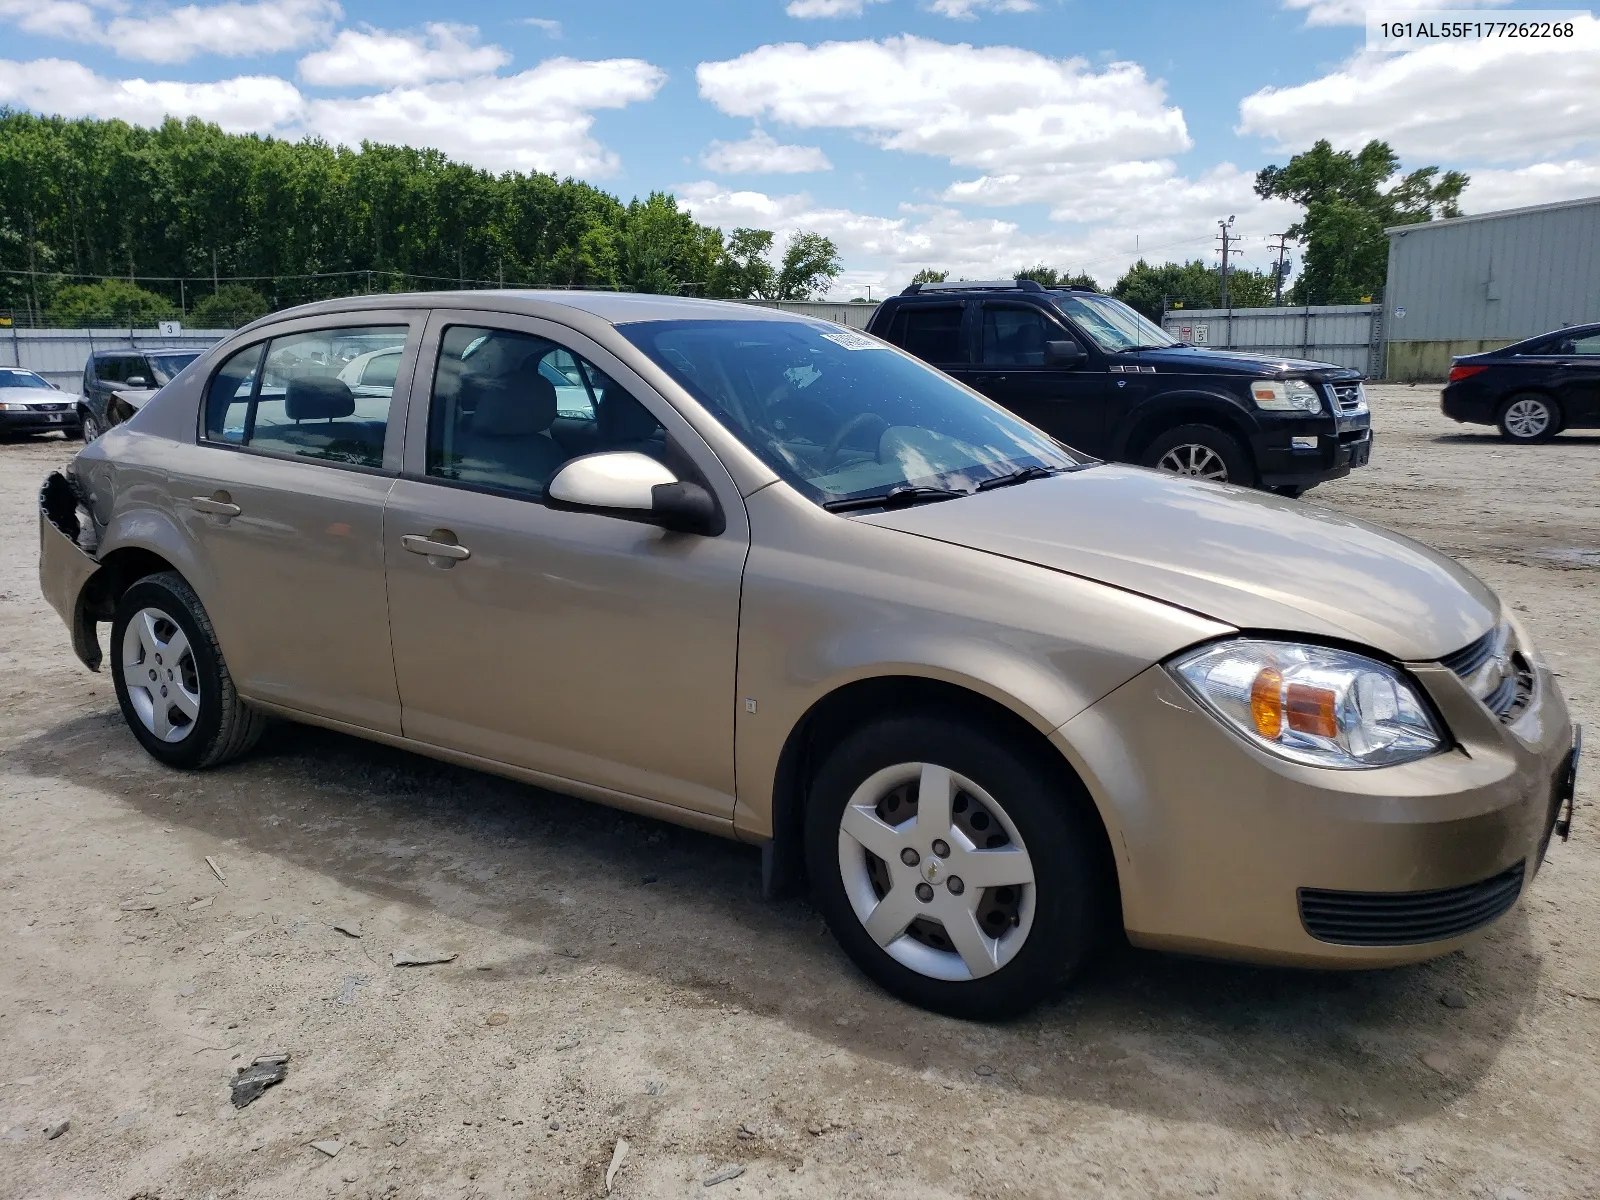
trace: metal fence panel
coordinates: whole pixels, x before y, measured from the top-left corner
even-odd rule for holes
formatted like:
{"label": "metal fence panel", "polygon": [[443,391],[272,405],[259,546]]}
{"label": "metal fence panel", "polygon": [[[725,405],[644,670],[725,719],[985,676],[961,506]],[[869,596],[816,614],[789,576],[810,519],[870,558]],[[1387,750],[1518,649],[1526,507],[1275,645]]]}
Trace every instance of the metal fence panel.
{"label": "metal fence panel", "polygon": [[0,329],[0,365],[20,366],[33,371],[67,391],[78,392],[89,355],[96,350],[131,349],[207,349],[230,334],[230,330],[184,330],[176,335],[164,335],[157,329],[13,329]]}
{"label": "metal fence panel", "polygon": [[749,300],[740,302],[814,317],[858,330],[865,328],[877,306],[876,302],[858,303],[822,301],[782,301]]}
{"label": "metal fence panel", "polygon": [[1165,312],[1162,323],[1168,334],[1191,343],[1217,349],[1236,349],[1272,356],[1302,358],[1360,370],[1375,379],[1382,376],[1381,305],[1363,304],[1355,305],[1299,306],[1257,309],[1176,309]]}

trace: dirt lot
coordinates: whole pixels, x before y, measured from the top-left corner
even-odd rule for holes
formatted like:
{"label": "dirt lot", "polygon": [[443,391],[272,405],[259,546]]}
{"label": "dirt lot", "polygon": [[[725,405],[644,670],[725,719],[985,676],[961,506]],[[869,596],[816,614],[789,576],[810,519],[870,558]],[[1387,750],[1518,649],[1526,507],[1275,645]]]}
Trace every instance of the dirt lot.
{"label": "dirt lot", "polygon": [[[200,776],[160,769],[123,729],[108,679],[81,669],[36,588],[34,493],[42,474],[73,451],[54,439],[0,450],[0,1197],[598,1196],[618,1137],[630,1143],[615,1196],[1482,1196],[1502,1199],[1600,1196],[1600,436],[1516,449],[1440,418],[1433,389],[1379,388],[1375,465],[1314,498],[1390,525],[1457,555],[1517,605],[1592,734],[1574,838],[1555,848],[1528,901],[1473,950],[1418,968],[1350,975],[1260,970],[1121,951],[1069,997],[1017,1024],[988,1028],[926,1015],[885,998],[855,973],[802,902],[762,903],[755,851],[316,730],[279,727],[250,761]],[[227,1081],[239,1064],[275,1050],[292,1054],[288,1079],[243,1111],[229,1105]],[[456,953],[445,965],[396,969],[389,953],[409,947]],[[308,1144],[326,1138],[343,1144],[332,1159]],[[69,1117],[70,1130],[48,1141],[43,1127]],[[332,926],[358,920],[359,940]]]}

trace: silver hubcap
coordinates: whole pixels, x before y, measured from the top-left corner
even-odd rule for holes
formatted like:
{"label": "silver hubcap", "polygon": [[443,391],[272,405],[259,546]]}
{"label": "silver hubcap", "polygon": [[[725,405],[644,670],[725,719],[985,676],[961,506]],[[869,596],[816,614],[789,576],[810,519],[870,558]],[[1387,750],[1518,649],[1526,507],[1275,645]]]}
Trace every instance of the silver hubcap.
{"label": "silver hubcap", "polygon": [[1158,469],[1172,473],[1220,482],[1228,482],[1228,471],[1224,460],[1210,447],[1200,444],[1182,444],[1169,450],[1158,460]]}
{"label": "silver hubcap", "polygon": [[1551,412],[1543,402],[1533,399],[1524,399],[1513,402],[1508,408],[1505,415],[1505,422],[1508,430],[1514,437],[1523,438],[1539,437],[1548,429],[1551,419]]}
{"label": "silver hubcap", "polygon": [[183,630],[167,614],[156,608],[143,608],[128,624],[122,641],[122,673],[131,706],[146,729],[164,742],[179,743],[190,734],[198,717],[201,699],[197,670],[193,654]]}
{"label": "silver hubcap", "polygon": [[999,804],[973,782],[935,763],[904,763],[876,772],[856,789],[841,817],[838,848],[841,877],[854,912],[871,938],[899,963],[923,975],[941,980],[968,980],[992,974],[1013,959],[1028,937],[1035,908],[1034,868],[1016,828]]}

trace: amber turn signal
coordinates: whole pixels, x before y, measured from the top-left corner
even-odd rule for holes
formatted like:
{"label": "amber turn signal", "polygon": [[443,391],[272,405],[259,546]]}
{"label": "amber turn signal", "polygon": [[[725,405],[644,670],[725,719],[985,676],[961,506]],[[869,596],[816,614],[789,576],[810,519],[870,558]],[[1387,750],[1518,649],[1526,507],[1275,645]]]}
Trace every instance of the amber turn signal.
{"label": "amber turn signal", "polygon": [[1281,735],[1283,724],[1283,681],[1281,673],[1276,668],[1266,667],[1259,672],[1252,684],[1250,694],[1250,711],[1257,730],[1265,738],[1276,740]]}

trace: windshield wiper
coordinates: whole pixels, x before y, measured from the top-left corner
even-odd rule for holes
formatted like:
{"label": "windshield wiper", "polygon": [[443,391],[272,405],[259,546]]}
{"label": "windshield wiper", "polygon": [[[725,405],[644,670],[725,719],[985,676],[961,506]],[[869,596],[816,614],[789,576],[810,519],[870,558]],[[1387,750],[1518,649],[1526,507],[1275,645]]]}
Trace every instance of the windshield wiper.
{"label": "windshield wiper", "polygon": [[1056,472],[1048,468],[1036,465],[1031,465],[1010,473],[986,479],[977,484],[975,490],[979,492],[1023,483],[1039,479],[1052,478]]}
{"label": "windshield wiper", "polygon": [[824,501],[822,507],[831,512],[844,512],[874,508],[892,509],[906,507],[917,504],[958,498],[971,494],[966,491],[927,486],[901,485],[877,494]]}

